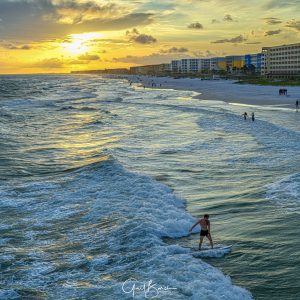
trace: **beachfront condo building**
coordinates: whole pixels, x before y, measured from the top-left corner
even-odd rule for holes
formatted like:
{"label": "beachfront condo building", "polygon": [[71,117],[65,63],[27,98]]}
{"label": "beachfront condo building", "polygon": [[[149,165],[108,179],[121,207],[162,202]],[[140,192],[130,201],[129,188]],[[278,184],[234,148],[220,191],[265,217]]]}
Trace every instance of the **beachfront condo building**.
{"label": "beachfront condo building", "polygon": [[263,47],[262,49],[265,56],[265,67],[264,74],[268,77],[280,77],[284,78],[289,77],[300,76],[300,43],[295,44],[283,45],[271,47]]}
{"label": "beachfront condo building", "polygon": [[249,70],[255,72],[253,73],[261,74],[263,75],[265,71],[265,54],[263,53],[258,53],[256,54],[249,54],[245,55],[245,65],[248,69]]}
{"label": "beachfront condo building", "polygon": [[213,71],[223,71],[232,72],[241,70],[245,64],[245,57],[243,56],[227,56],[225,57],[215,57],[210,59],[210,70]]}
{"label": "beachfront condo building", "polygon": [[169,71],[170,71],[170,64],[158,64],[154,65],[149,65],[133,67],[130,67],[130,74],[133,74],[138,75],[136,74],[145,75],[150,75],[163,74]]}
{"label": "beachfront condo building", "polygon": [[197,58],[193,59],[187,59],[175,60],[171,61],[170,68],[172,72],[179,73],[193,73],[204,72],[210,70],[210,59],[202,59]]}

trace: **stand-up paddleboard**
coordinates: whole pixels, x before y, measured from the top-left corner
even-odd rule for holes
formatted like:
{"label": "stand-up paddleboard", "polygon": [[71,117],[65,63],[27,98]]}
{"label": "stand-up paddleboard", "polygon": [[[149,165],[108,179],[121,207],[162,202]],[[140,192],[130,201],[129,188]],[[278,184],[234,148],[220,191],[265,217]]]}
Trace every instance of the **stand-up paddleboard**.
{"label": "stand-up paddleboard", "polygon": [[218,245],[220,246],[215,246],[213,249],[209,248],[203,248],[200,250],[199,250],[196,248],[192,248],[190,254],[194,256],[195,257],[222,257],[227,254],[231,252],[232,248],[232,245],[226,246]]}

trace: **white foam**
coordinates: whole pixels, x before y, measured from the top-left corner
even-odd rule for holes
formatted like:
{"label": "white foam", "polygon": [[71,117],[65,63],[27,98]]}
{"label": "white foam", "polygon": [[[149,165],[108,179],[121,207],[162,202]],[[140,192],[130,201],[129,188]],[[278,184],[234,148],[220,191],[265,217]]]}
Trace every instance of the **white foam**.
{"label": "white foam", "polygon": [[[188,230],[195,219],[184,210],[183,202],[167,187],[142,174],[130,173],[114,162],[107,162],[97,167],[85,168],[58,179],[63,185],[53,181],[29,183],[20,187],[23,193],[31,198],[30,210],[24,210],[31,215],[26,217],[24,233],[27,238],[20,254],[29,256],[31,260],[38,259],[36,263],[26,265],[26,271],[18,283],[46,290],[49,296],[62,300],[73,291],[78,296],[77,286],[84,281],[86,285],[104,285],[102,281],[98,279],[100,274],[105,280],[106,289],[110,291],[110,299],[119,299],[125,295],[121,288],[124,281],[134,273],[138,280],[145,281],[152,280],[159,285],[177,288],[160,296],[175,299],[209,299],[251,299],[251,293],[233,285],[230,279],[215,268],[191,256],[183,247],[166,245],[161,238],[166,237],[176,238],[188,235]],[[86,298],[92,289],[88,289],[80,296]],[[100,288],[99,295],[105,295],[106,291]],[[34,221],[31,225],[30,220],[38,220],[38,227]],[[47,284],[50,279],[52,283],[50,290]],[[40,231],[44,226],[48,229]],[[141,294],[136,297],[143,298]],[[47,195],[47,189],[51,196]]]}
{"label": "white foam", "polygon": [[274,202],[279,206],[283,208],[285,213],[291,212],[292,213],[300,213],[300,173],[295,173],[284,177],[278,180],[273,183],[266,186],[267,189],[266,194],[266,198]]}

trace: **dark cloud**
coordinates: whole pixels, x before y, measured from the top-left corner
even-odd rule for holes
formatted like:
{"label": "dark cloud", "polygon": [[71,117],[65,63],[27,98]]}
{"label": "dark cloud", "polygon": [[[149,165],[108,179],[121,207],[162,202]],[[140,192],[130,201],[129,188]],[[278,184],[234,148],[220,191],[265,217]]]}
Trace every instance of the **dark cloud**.
{"label": "dark cloud", "polygon": [[53,18],[56,22],[64,24],[78,24],[83,23],[87,21],[103,19],[104,20],[108,18],[112,19],[116,16],[122,15],[126,11],[122,7],[118,6],[114,3],[101,4],[94,1],[79,2],[75,1],[67,0],[59,1],[54,3],[55,10],[51,14],[44,16],[49,19]]}
{"label": "dark cloud", "polygon": [[134,64],[143,65],[152,64],[169,63],[171,59],[188,58],[193,58],[194,56],[193,57],[187,54],[183,53],[172,53],[168,54],[162,53],[151,53],[153,54],[142,56],[134,56],[130,55],[123,57],[114,58],[112,61],[114,62],[118,62]]}
{"label": "dark cloud", "polygon": [[143,44],[150,44],[155,43],[158,41],[153,36],[145,34],[141,34],[136,28],[134,28],[130,31],[126,31],[126,36],[128,36],[130,41],[132,41],[136,43]]}
{"label": "dark cloud", "polygon": [[298,20],[292,20],[288,22],[287,21],[286,27],[288,27],[294,29],[299,32],[300,32],[300,20],[296,21]]}
{"label": "dark cloud", "polygon": [[85,65],[89,64],[90,61],[82,60],[68,60],[70,61],[63,62],[63,65]]}
{"label": "dark cloud", "polygon": [[193,29],[203,29],[203,25],[201,23],[197,22],[193,23],[192,22],[189,26],[188,24],[188,28]]}
{"label": "dark cloud", "polygon": [[83,60],[90,61],[98,60],[101,58],[97,55],[91,55],[87,53],[85,54],[84,54],[78,57],[79,60]]}
{"label": "dark cloud", "polygon": [[247,42],[244,44],[251,44],[249,45],[253,44],[251,45],[260,44],[262,43],[257,41],[255,41],[257,42],[253,41],[255,42]]}
{"label": "dark cloud", "polygon": [[63,68],[64,64],[65,63],[61,60],[57,58],[48,58],[50,59],[46,59],[36,62],[35,64],[31,65],[31,67],[44,68]]}
{"label": "dark cloud", "polygon": [[246,41],[248,40],[241,35],[238,36],[230,39],[225,39],[217,40],[210,43],[214,43],[217,44],[220,43],[241,43],[245,41]]}
{"label": "dark cloud", "polygon": [[78,59],[69,59],[65,60],[56,58],[51,58],[38,61],[34,63],[27,67],[34,68],[39,68],[54,69],[58,69],[63,68],[67,66],[74,65],[84,65],[89,64],[91,60],[92,61],[97,59],[98,60],[101,58],[96,55],[92,55],[86,54],[79,56]]}
{"label": "dark cloud", "polygon": [[231,15],[230,14],[226,14],[223,19],[225,21],[229,22],[233,22],[234,21]]}
{"label": "dark cloud", "polygon": [[265,32],[265,36],[270,36],[279,34],[282,30],[272,30]]}
{"label": "dark cloud", "polygon": [[174,47],[170,48],[166,50],[161,50],[161,53],[185,53],[190,51],[186,48],[182,47],[178,48],[177,47]]}
{"label": "dark cloud", "polygon": [[28,45],[26,45],[18,46],[14,44],[9,43],[7,44],[2,44],[1,47],[6,49],[13,50],[29,50],[32,48]]}
{"label": "dark cloud", "polygon": [[220,21],[216,19],[212,19],[211,23],[213,24],[218,23],[220,23]]}
{"label": "dark cloud", "polygon": [[266,23],[266,24],[271,25],[276,25],[282,23],[282,21],[280,19],[272,17],[268,17],[270,18],[264,18],[264,19]]}
{"label": "dark cloud", "polygon": [[114,62],[130,63],[141,64],[152,64],[168,62],[168,60],[166,56],[162,54],[157,53],[153,53],[153,54],[145,56],[133,56],[129,55],[125,57],[114,58],[113,61]]}
{"label": "dark cloud", "polygon": [[80,2],[68,0],[61,1],[45,0],[0,0],[0,16],[2,20],[0,24],[0,36],[8,40],[39,40],[43,39],[48,40],[54,38],[62,38],[69,34],[83,33],[84,32],[106,30],[120,30],[137,26],[147,25],[153,22],[153,14],[149,13],[135,13],[126,8],[110,3],[101,5],[95,1],[84,1]]}
{"label": "dark cloud", "polygon": [[299,9],[300,7],[299,0],[291,0],[287,1],[277,0],[271,0],[264,4],[264,8],[268,9],[285,8],[290,7],[294,7]]}
{"label": "dark cloud", "polygon": [[144,34],[141,34],[137,36],[132,39],[134,41],[137,43],[144,44],[151,44],[157,42],[157,41],[153,36]]}

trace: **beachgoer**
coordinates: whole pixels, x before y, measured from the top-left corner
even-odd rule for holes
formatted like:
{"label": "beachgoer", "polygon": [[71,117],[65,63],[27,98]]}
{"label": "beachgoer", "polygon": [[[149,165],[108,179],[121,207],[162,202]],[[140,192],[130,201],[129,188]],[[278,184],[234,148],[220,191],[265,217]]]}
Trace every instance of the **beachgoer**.
{"label": "beachgoer", "polygon": [[296,111],[298,111],[299,107],[299,100],[297,100],[296,103]]}
{"label": "beachgoer", "polygon": [[251,115],[252,121],[255,121],[255,115],[253,111]]}
{"label": "beachgoer", "polygon": [[213,249],[213,243],[210,231],[210,226],[209,215],[207,214],[205,214],[203,218],[198,220],[190,229],[189,232],[192,232],[193,228],[199,224],[201,228],[200,234],[199,249],[200,251],[204,237],[206,237],[208,238],[212,249]]}
{"label": "beachgoer", "polygon": [[247,112],[245,112],[242,114],[244,118],[244,120],[247,120],[247,116],[248,116]]}

